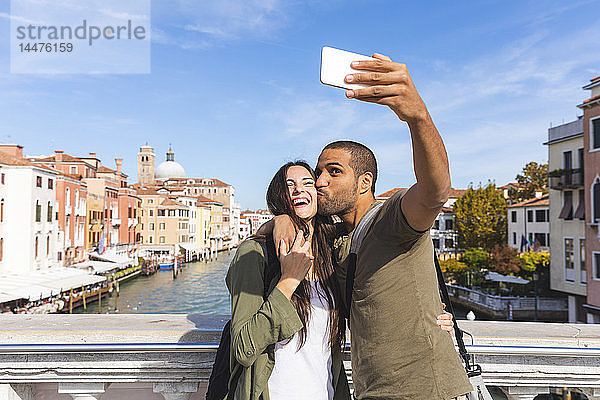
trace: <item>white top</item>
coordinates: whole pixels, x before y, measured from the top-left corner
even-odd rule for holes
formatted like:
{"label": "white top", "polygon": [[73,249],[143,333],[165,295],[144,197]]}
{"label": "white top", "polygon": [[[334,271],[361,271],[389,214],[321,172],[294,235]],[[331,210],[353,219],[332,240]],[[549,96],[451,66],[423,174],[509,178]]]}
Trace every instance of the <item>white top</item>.
{"label": "white top", "polygon": [[278,342],[275,346],[275,365],[268,382],[269,391],[271,400],[332,400],[334,395],[331,367],[332,362],[331,351],[329,344],[329,308],[324,295],[318,295],[317,290],[322,291],[317,282],[310,281],[310,293],[311,311],[304,345],[298,350],[299,336],[298,332],[288,341]]}

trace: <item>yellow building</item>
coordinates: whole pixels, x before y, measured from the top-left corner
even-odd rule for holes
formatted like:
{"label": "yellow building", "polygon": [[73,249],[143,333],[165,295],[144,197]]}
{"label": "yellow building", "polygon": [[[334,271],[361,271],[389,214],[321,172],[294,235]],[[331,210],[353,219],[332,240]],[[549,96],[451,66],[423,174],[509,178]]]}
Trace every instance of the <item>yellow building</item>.
{"label": "yellow building", "polygon": [[198,196],[198,200],[197,204],[209,207],[210,211],[209,220],[209,231],[208,235],[209,239],[209,246],[212,252],[222,250],[224,245],[224,238],[227,236],[223,226],[223,211],[224,207],[222,203],[215,201],[203,196]]}
{"label": "yellow building", "polygon": [[143,245],[159,245],[172,246],[176,244],[188,243],[190,235],[190,214],[189,207],[176,201],[170,199],[152,189],[141,188],[137,190],[137,194],[142,200],[142,207],[140,233],[140,240]]}
{"label": "yellow building", "polygon": [[97,247],[103,234],[104,226],[104,196],[92,193],[88,193],[86,198],[87,216],[87,222],[85,225],[86,251],[90,251]]}

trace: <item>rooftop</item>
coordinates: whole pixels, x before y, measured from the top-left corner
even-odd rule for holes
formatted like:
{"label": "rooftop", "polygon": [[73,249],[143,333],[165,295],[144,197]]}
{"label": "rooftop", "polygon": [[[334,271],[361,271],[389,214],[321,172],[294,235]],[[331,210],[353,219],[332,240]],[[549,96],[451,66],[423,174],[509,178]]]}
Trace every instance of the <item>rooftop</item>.
{"label": "rooftop", "polygon": [[549,205],[549,195],[547,194],[537,198],[530,199],[511,205],[507,206],[507,208],[526,207],[547,206]]}
{"label": "rooftop", "polygon": [[548,128],[548,140],[545,144],[549,144],[563,140],[583,135],[583,118],[581,115],[577,120],[570,122],[554,127]]}

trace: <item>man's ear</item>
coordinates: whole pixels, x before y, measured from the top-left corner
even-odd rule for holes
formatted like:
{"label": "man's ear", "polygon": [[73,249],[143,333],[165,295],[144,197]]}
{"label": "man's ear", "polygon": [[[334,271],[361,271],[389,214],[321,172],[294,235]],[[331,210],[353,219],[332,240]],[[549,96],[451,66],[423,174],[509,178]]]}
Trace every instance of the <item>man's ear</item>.
{"label": "man's ear", "polygon": [[359,179],[358,185],[359,189],[359,194],[363,194],[369,192],[371,192],[371,188],[373,181],[373,174],[370,172],[366,172],[360,176]]}

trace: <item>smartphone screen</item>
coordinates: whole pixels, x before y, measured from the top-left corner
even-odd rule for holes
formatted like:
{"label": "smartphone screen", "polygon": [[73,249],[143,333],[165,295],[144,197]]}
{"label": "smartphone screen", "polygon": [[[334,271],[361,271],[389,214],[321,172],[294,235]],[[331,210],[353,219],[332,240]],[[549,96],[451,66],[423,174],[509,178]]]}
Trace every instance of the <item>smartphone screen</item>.
{"label": "smartphone screen", "polygon": [[363,71],[356,70],[351,67],[351,61],[372,60],[375,58],[326,46],[322,48],[321,57],[321,65],[320,80],[323,84],[345,89],[355,89],[367,87],[370,85],[346,83],[344,79],[347,74],[349,74]]}

